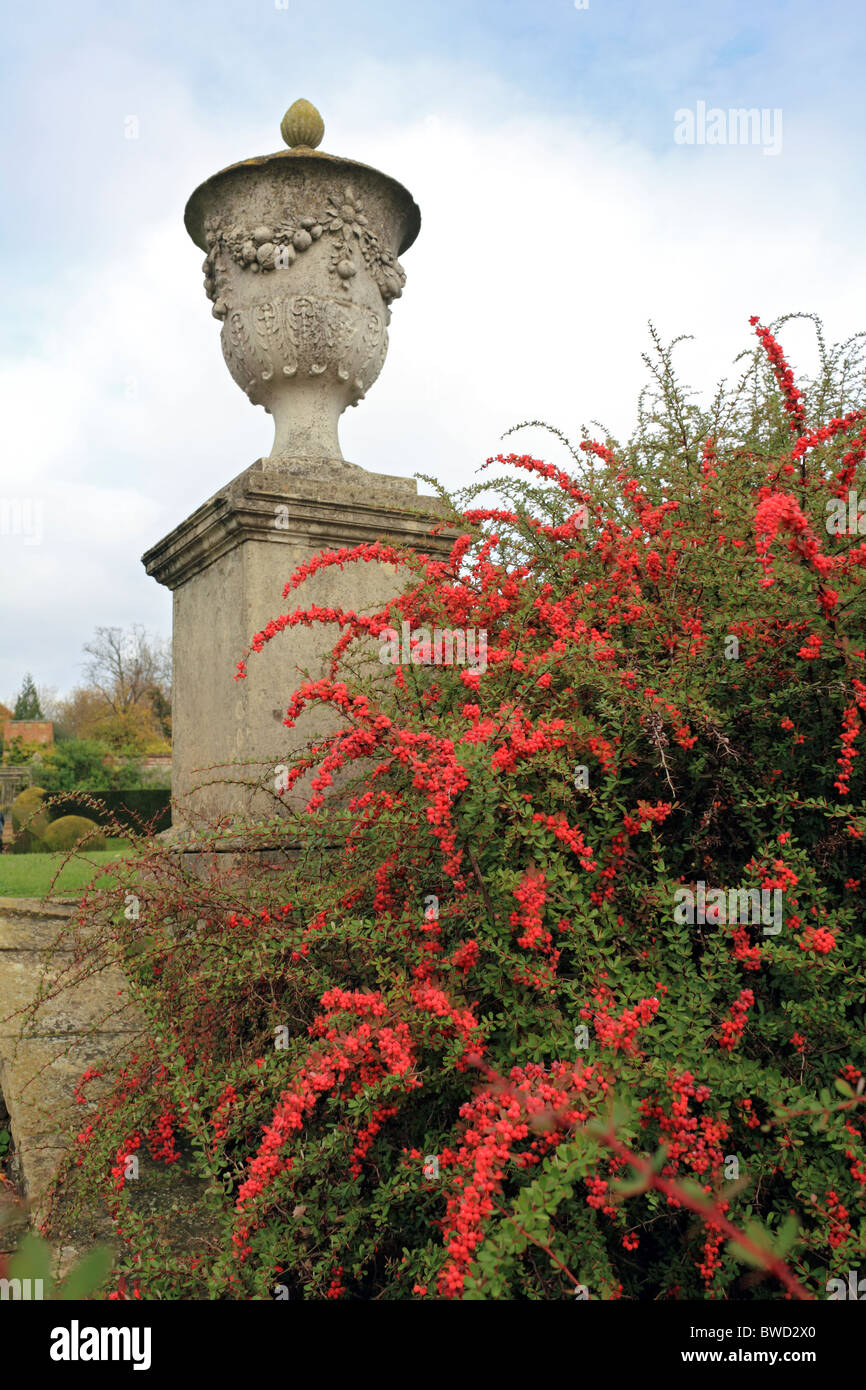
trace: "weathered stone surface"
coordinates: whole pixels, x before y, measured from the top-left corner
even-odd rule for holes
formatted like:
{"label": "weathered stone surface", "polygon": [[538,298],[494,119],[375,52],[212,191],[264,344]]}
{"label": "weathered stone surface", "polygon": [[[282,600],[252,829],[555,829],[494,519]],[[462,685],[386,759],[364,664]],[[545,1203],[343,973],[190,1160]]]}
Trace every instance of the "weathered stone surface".
{"label": "weathered stone surface", "polygon": [[305,473],[271,468],[259,460],[143,557],[148,572],[174,590],[173,641],[174,678],[172,787],[180,818],[231,821],[279,815],[282,805],[300,806],[309,794],[308,782],[280,802],[274,794],[275,769],[314,739],[337,726],[337,719],[321,709],[305,713],[294,730],[282,724],[290,696],[308,672],[314,680],[325,674],[327,655],[340,633],[336,625],[299,626],[286,631],[250,660],[247,680],[235,681],[236,666],[254,634],[280,613],[312,605],[371,613],[398,592],[403,582],[392,565],[374,562],[322,568],[284,601],[282,587],[295,568],[327,548],[350,547],[386,536],[394,542],[442,554],[453,541],[431,538],[428,533],[438,509],[437,498],[418,498],[409,479],[384,479],[341,465],[326,484]]}
{"label": "weathered stone surface", "polygon": [[[189,1256],[202,1253],[219,1235],[211,1230],[212,1218],[206,1215],[203,1205],[204,1182],[179,1171],[175,1166],[167,1167],[141,1154],[138,1180],[127,1182],[126,1193],[132,1211],[148,1220],[156,1248],[164,1255],[180,1253]],[[61,1183],[47,1233],[54,1243],[57,1262],[57,1276],[62,1278],[76,1262],[96,1244],[107,1244],[116,1251],[119,1243],[116,1230],[106,1208],[97,1202],[73,1217],[68,1210],[68,1193]]]}
{"label": "weathered stone surface", "polygon": [[[0,898],[0,1086],[15,1144],[16,1174],[25,1203],[19,1203],[12,1188],[0,1184],[0,1254],[13,1253],[28,1226],[39,1226],[48,1213],[46,1195],[68,1149],[70,1137],[82,1128],[116,1072],[135,1048],[142,1022],[128,1004],[124,977],[112,966],[70,985],[39,1008],[31,1027],[20,1037],[20,1007],[31,1002],[43,979],[73,965],[71,942],[57,952],[56,936],[72,913],[72,904]],[[161,1249],[191,1253],[201,1250],[207,1238],[201,1203],[203,1183],[140,1154],[139,1180],[129,1184],[132,1208],[154,1220]],[[55,1273],[60,1279],[96,1242],[117,1246],[117,1233],[100,1199],[72,1216],[63,1184],[56,1193],[48,1235],[55,1243]],[[89,1067],[106,1074],[87,1083],[84,1103],[75,1100],[75,1086]],[[85,925],[79,932],[83,944],[93,937]]]}
{"label": "weathered stone surface", "polygon": [[115,1033],[102,1032],[70,1040],[52,1037],[20,1040],[4,1062],[4,1075],[7,1079],[4,1089],[14,1132],[25,1140],[58,1146],[58,1135],[74,1124],[80,1128],[91,1106],[105,1090],[108,1081],[97,1079],[87,1084],[87,1104],[79,1105],[72,1094],[82,1074],[92,1067],[110,1074],[134,1048],[135,1033],[119,1031]]}
{"label": "weathered stone surface", "polygon": [[0,1037],[12,1038],[19,1030],[19,1018],[36,997],[37,989],[42,992],[42,1001],[28,1026],[29,1034],[41,1036],[73,1035],[94,1027],[113,1033],[129,1031],[134,1027],[134,1016],[126,1000],[126,982],[121,972],[111,965],[83,978],[81,970],[71,963],[71,957],[46,960],[42,951],[3,950],[0,954],[0,980],[5,1018],[0,1024]]}
{"label": "weathered stone surface", "polygon": [[[0,897],[0,950],[47,950],[60,941],[74,910],[74,901],[55,900],[48,904],[42,899],[32,899]],[[71,944],[67,944],[64,949],[71,949]]]}
{"label": "weathered stone surface", "polygon": [[[26,1194],[32,1200],[40,1199],[65,1149],[68,1131],[87,1113],[89,1106],[77,1106],[73,1093],[76,1082],[89,1066],[110,1072],[129,1050],[142,1022],[128,1003],[125,976],[112,965],[92,959],[82,969],[70,949],[56,950],[56,937],[71,909],[63,904],[42,905],[31,900],[0,900],[0,1085],[9,1115]],[[46,987],[58,991],[43,1000],[31,1017],[26,1010]],[[91,1103],[98,1097],[100,1082],[87,1092]]]}
{"label": "weathered stone surface", "polygon": [[406,275],[397,259],[415,240],[420,223],[419,210],[405,187],[375,169],[303,146],[237,163],[206,180],[190,197],[185,213],[186,230],[204,253],[205,288],[222,327],[222,349],[230,374],[253,403],[263,405],[276,421],[272,459],[341,458],[336,426],[341,412],[360,400],[379,375],[387,352],[391,302],[401,294]]}

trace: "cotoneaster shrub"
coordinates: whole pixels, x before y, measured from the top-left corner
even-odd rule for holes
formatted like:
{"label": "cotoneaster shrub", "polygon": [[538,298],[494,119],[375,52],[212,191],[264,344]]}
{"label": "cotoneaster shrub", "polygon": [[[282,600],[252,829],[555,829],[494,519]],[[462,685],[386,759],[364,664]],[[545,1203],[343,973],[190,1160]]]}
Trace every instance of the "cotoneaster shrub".
{"label": "cotoneaster shrub", "polygon": [[[855,344],[821,351],[821,373],[800,392],[773,333],[753,320],[759,340],[737,385],[700,410],[677,383],[669,350],[659,348],[630,445],[584,439],[567,468],[513,453],[454,507],[451,558],[441,560],[376,544],[319,556],[287,579],[287,610],[256,633],[237,677],[256,681],[255,653],[304,624],[340,625],[329,676],[303,684],[288,701],[288,724],[312,703],[338,711],[342,727],[291,769],[290,784],[314,772],[308,811],[280,823],[296,847],[291,866],[223,878],[193,878],[168,852],[145,846],[123,890],[86,899],[81,913],[124,958],[149,1025],[135,1056],[78,1135],[57,1212],[104,1200],[121,1238],[115,1297],[518,1298],[668,1299],[826,1297],[827,1280],[858,1266],[864,1254],[864,783],[861,730],[866,712],[866,538],[827,530],[828,507],[866,485],[863,372]],[[197,1178],[201,1249],[172,1252],[125,1175],[135,1153]],[[385,560],[401,566],[405,589],[376,616],[293,606],[313,570]],[[487,632],[486,669],[423,664],[432,628]],[[412,664],[380,665],[375,656],[404,621],[423,633]],[[719,908],[732,890],[766,892],[766,921],[729,921]],[[358,766],[352,799],[327,799],[333,780]],[[685,889],[699,902],[703,884],[709,906],[684,920]]]}

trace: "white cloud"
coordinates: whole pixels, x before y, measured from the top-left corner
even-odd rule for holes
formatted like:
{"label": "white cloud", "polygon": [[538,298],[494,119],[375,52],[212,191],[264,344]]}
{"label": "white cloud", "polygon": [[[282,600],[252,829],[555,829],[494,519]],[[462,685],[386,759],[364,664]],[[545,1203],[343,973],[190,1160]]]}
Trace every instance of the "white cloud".
{"label": "white cloud", "polygon": [[[406,183],[422,207],[421,237],[403,259],[409,282],[393,313],[389,361],[365,403],[343,417],[344,456],[375,471],[435,473],[451,486],[466,482],[486,456],[507,447],[562,459],[561,445],[529,431],[500,446],[501,431],[524,418],[544,418],[574,436],[593,417],[623,435],[632,423],[651,317],[666,338],[685,331],[697,335],[680,353],[684,377],[707,394],[751,339],[747,319],[803,308],[821,312],[832,340],[860,327],[854,313],[866,300],[858,224],[829,175],[819,175],[824,137],[787,126],[784,154],[769,160],[756,148],[647,148],[575,119],[552,120],[522,109],[503,121],[490,78],[472,115],[455,115],[446,95],[437,108],[390,128],[373,96],[359,105],[358,91],[375,92],[375,69],[367,82],[362,71],[331,103],[327,149],[375,164]],[[167,629],[171,604],[140,566],[139,554],[271,445],[271,420],[250,406],[226,373],[199,270],[201,255],[183,231],[177,171],[164,172],[175,148],[184,153],[177,166],[213,172],[239,152],[213,153],[218,142],[179,92],[165,93],[159,121],[172,132],[170,144],[142,152],[139,193],[133,208],[121,206],[101,258],[56,268],[63,292],[52,306],[50,277],[39,298],[45,326],[40,349],[7,361],[1,374],[7,466],[1,492],[45,500],[45,542],[24,552],[13,538],[2,538],[4,632],[0,690],[11,691],[29,667],[38,681],[69,687],[77,675],[81,647],[98,623],[140,621]],[[105,209],[115,188],[132,187],[114,159],[93,197]],[[783,339],[796,367],[815,365],[807,336],[797,328]],[[813,170],[818,196],[801,197]],[[338,143],[331,130],[353,132]]]}

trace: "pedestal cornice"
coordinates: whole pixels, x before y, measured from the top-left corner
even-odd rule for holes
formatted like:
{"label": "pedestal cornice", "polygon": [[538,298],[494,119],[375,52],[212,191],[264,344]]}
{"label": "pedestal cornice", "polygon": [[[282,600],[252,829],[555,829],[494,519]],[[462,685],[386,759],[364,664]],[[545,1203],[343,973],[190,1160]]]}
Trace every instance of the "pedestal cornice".
{"label": "pedestal cornice", "polygon": [[311,470],[273,467],[266,458],[258,460],[202,505],[145,553],[142,560],[148,574],[173,591],[247,540],[307,546],[316,551],[368,543],[383,538],[444,556],[453,545],[453,536],[431,536],[430,530],[445,513],[439,497],[419,495],[413,479],[373,473],[340,461]]}

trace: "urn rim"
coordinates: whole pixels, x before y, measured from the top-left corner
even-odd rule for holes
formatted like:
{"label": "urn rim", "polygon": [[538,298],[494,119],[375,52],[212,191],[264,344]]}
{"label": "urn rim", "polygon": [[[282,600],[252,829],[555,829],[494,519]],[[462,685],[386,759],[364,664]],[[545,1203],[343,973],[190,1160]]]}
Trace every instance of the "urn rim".
{"label": "urn rim", "polygon": [[302,149],[297,147],[239,161],[222,169],[202,182],[188,198],[184,212],[184,224],[191,239],[203,252],[208,250],[204,232],[204,224],[206,216],[205,195],[237,172],[283,162],[296,163],[312,160],[345,172],[350,177],[355,170],[374,175],[402,203],[406,216],[406,227],[397,252],[400,256],[414,243],[420,230],[421,216],[419,207],[407,189],[395,179],[372,166],[314,149]]}

